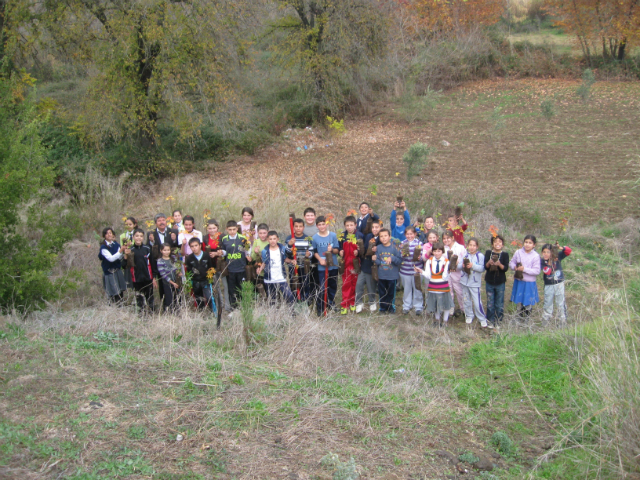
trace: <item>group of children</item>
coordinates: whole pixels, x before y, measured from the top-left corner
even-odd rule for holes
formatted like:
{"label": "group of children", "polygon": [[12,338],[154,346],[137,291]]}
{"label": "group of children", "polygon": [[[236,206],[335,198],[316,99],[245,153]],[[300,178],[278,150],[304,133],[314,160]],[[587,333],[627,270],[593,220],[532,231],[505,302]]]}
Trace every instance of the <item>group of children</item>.
{"label": "group of children", "polygon": [[[227,221],[224,233],[215,219],[207,220],[205,236],[195,228],[195,219],[177,210],[168,218],[162,212],[155,216],[155,229],[145,233],[131,216],[125,220],[125,231],[117,243],[113,228],[105,228],[99,255],[102,264],[105,293],[117,304],[123,303],[123,291],[131,287],[135,292],[137,305],[143,313],[154,310],[154,289],[157,289],[165,310],[175,310],[179,304],[181,289],[186,288],[198,308],[207,308],[212,301],[214,289],[221,289],[224,305],[218,306],[229,311],[237,308],[243,281],[253,282],[259,292],[273,304],[280,299],[290,305],[304,301],[322,316],[335,309],[339,275],[342,280],[340,314],[361,313],[366,304],[372,312],[396,313],[396,291],[402,290],[402,313],[422,315],[425,311],[434,315],[436,322],[447,322],[451,315],[464,315],[468,325],[476,318],[483,328],[495,328],[503,318],[505,289],[508,269],[515,271],[511,300],[519,305],[518,312],[522,318],[528,317],[539,299],[536,279],[542,271],[544,282],[544,320],[552,318],[555,303],[559,318],[565,321],[564,278],[561,261],[572,252],[569,247],[546,244],[542,247],[542,257],[535,251],[536,237],[526,235],[522,246],[510,260],[503,236],[492,231],[491,246],[482,255],[477,237],[463,238],[468,225],[460,211],[448,217],[445,231],[440,239],[433,216],[413,223],[403,200],[399,198],[392,209],[390,228],[386,228],[366,202],[344,220],[344,232],[330,231],[333,219],[316,215],[314,208],[306,208],[302,218],[290,218],[291,232],[282,242],[279,234],[263,223],[255,225],[253,209],[244,207],[241,222]],[[487,310],[482,306],[481,287],[484,275]]]}

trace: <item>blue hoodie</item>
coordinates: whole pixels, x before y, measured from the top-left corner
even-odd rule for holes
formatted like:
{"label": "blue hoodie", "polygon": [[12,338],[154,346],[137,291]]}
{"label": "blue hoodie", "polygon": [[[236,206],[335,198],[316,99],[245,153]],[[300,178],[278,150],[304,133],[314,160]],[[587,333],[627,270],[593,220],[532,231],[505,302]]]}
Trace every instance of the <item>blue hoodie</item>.
{"label": "blue hoodie", "polygon": [[[269,281],[271,278],[271,265],[270,258],[272,253],[268,244],[261,252],[262,261],[264,266],[263,272],[265,281]],[[278,242],[278,247],[280,252],[281,260],[282,272],[283,278],[287,279],[286,278],[286,274],[285,267],[286,269],[285,259],[288,258],[293,259],[293,254],[291,249],[287,244],[286,246]]]}
{"label": "blue hoodie", "polygon": [[404,215],[404,223],[399,226],[396,224],[397,214],[395,208],[391,213],[390,220],[390,224],[391,236],[401,241],[406,240],[405,231],[406,227],[411,226],[410,220],[410,216],[409,212],[405,208]]}

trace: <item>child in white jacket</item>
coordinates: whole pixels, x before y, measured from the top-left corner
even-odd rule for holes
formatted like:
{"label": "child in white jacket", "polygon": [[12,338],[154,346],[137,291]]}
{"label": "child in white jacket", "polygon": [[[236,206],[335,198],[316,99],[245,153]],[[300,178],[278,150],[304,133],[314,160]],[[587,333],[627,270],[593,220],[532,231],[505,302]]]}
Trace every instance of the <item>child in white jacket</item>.
{"label": "child in white jacket", "polygon": [[[462,260],[463,268],[460,282],[462,286],[464,297],[464,308],[467,324],[472,324],[474,317],[477,317],[482,327],[486,328],[488,324],[482,303],[481,296],[481,286],[482,274],[485,269],[484,255],[478,252],[479,247],[478,240],[474,237],[469,239],[467,246],[467,251]],[[488,326],[493,329],[493,324]]]}

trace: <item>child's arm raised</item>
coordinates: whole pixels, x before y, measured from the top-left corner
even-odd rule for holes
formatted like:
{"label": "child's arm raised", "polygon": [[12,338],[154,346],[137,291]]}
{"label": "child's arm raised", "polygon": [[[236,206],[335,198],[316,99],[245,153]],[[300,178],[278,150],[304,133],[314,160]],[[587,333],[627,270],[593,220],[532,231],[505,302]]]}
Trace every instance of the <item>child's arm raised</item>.
{"label": "child's arm raised", "polygon": [[[404,226],[407,227],[411,225],[410,218],[410,214],[406,208],[405,206],[404,215]],[[405,205],[404,200],[402,203],[403,207]]]}

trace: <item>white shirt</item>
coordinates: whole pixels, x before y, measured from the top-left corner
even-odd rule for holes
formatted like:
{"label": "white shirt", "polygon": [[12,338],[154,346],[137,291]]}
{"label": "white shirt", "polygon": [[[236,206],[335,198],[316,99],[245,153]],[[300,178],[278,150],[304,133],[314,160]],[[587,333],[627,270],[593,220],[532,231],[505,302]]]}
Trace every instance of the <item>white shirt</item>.
{"label": "white shirt", "polygon": [[[455,241],[452,247],[445,246],[445,255],[451,250],[453,254],[457,255],[458,259],[456,269],[456,273],[462,271],[462,261],[467,252],[466,251],[465,247],[456,242]],[[455,272],[450,272],[453,273]]]}
{"label": "white shirt", "polygon": [[270,280],[265,280],[265,283],[281,283],[286,281],[283,275],[282,262],[280,251],[278,248],[276,251],[270,250]]}
{"label": "white shirt", "polygon": [[178,243],[180,246],[185,245],[185,256],[191,254],[192,252],[188,242],[189,242],[191,238],[197,237],[202,244],[203,237],[201,232],[194,229],[191,233],[184,232],[179,234],[178,239]]}
{"label": "white shirt", "polygon": [[[118,260],[123,257],[123,253],[119,250],[114,254],[112,255],[108,250],[104,249],[101,252],[105,259],[110,262],[114,262]],[[114,243],[112,242],[106,242],[106,246],[110,246]]]}
{"label": "white shirt", "polygon": [[165,228],[165,233],[161,233],[158,229],[157,231],[159,239],[159,243],[161,246],[164,242],[165,234],[167,231]]}

